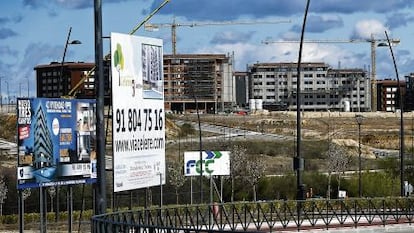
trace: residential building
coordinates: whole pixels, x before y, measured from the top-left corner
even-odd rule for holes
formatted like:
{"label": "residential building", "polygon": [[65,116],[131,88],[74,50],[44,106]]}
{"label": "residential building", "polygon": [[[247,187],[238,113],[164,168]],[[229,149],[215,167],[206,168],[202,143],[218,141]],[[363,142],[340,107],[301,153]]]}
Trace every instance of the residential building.
{"label": "residential building", "polygon": [[[301,96],[300,100],[301,104],[301,109],[305,111],[324,111],[328,110],[337,111],[354,111],[359,112],[370,111],[371,107],[370,102],[371,95],[370,90],[370,80],[366,71],[359,69],[334,69],[324,63],[318,63],[302,63],[301,68],[300,90]],[[264,109],[268,106],[283,108],[283,106],[290,110],[296,110],[297,78],[297,63],[256,63],[248,67],[248,71],[250,78],[250,88],[249,98],[262,100]]]}
{"label": "residential building", "polygon": [[[377,101],[378,111],[395,112],[398,108],[398,110],[402,108],[401,107],[399,84],[397,80],[386,79],[384,80],[377,80]],[[405,96],[405,83],[404,80],[401,84],[403,97]]]}
{"label": "residential building", "polygon": [[410,73],[409,75],[405,76],[406,89],[405,96],[404,107],[404,111],[414,111],[414,73]]}
{"label": "residential building", "polygon": [[164,55],[163,68],[164,66],[164,93],[165,107],[166,111],[181,112],[193,112],[197,109],[195,103],[197,102],[199,111],[207,113],[215,113],[232,107],[235,103],[235,83],[233,77],[232,60],[229,56],[222,54],[178,54],[174,55]]}
{"label": "residential building", "polygon": [[[39,65],[33,68],[36,72],[36,82],[37,88],[36,95],[37,97],[58,98],[68,96],[68,97],[85,98],[95,98],[95,89],[94,63],[76,62],[65,62],[63,65],[58,62],[53,62],[46,65]],[[105,102],[109,104],[110,91],[109,84],[110,86],[109,77],[110,60],[105,60],[104,63],[104,79],[103,77],[105,88]]]}
{"label": "residential building", "polygon": [[235,85],[236,105],[240,108],[244,108],[248,106],[248,100],[249,86],[249,79],[248,81],[249,76],[247,72],[234,72]]}

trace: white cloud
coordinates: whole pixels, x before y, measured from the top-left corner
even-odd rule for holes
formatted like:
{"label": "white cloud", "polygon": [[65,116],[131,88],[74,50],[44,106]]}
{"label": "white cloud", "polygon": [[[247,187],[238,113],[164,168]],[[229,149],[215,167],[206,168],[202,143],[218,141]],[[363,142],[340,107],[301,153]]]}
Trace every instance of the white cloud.
{"label": "white cloud", "polygon": [[362,20],[356,23],[353,30],[353,38],[360,38],[367,39],[371,38],[371,35],[378,37],[384,37],[385,31],[389,31],[388,30],[380,21],[373,19],[369,20]]}
{"label": "white cloud", "polygon": [[[297,63],[298,59],[299,44],[283,43],[276,43],[267,45],[263,44],[254,44],[236,43],[238,44],[217,45],[214,47],[203,48],[195,53],[231,54],[234,50],[235,56],[235,70],[241,71],[245,70],[246,66],[257,62],[290,62]],[[302,62],[324,62],[335,68],[337,68],[339,61],[342,65],[342,68],[364,68],[362,64],[364,63],[358,55],[348,50],[346,50],[341,47],[333,45],[306,43],[303,48]],[[369,64],[369,60],[365,62]]]}

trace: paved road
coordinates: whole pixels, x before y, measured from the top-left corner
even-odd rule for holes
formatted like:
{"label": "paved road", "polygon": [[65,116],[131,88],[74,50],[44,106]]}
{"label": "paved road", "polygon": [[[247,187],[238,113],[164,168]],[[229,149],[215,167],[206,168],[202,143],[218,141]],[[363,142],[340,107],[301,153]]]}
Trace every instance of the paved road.
{"label": "paved road", "polygon": [[[201,123],[201,130],[204,131],[214,133],[220,136],[203,137],[203,140],[207,141],[210,140],[225,139],[238,140],[249,139],[272,140],[281,140],[279,141],[293,140],[293,137],[283,135],[267,133],[264,132],[247,130],[239,128],[235,128],[224,126],[205,123]],[[181,125],[185,123],[191,124],[194,128],[194,129],[198,131],[198,123],[189,121],[177,120],[173,120],[177,125]],[[172,143],[176,142],[176,140],[173,142]]]}

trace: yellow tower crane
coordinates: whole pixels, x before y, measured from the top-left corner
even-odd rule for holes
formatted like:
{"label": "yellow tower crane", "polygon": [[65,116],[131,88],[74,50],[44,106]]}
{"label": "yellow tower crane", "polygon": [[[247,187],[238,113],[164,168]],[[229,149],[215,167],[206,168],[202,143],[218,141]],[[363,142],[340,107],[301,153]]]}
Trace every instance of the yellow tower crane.
{"label": "yellow tower crane", "polygon": [[[371,47],[371,111],[377,111],[377,104],[376,75],[376,47],[388,46],[388,40],[383,38],[375,38],[372,34],[370,39],[344,39],[330,40],[326,39],[310,40],[304,40],[303,43],[370,43]],[[286,40],[276,41],[266,40],[261,42],[264,44],[285,43],[298,43],[301,41],[291,40]],[[391,45],[396,45],[400,43],[400,39],[390,39]]]}
{"label": "yellow tower crane", "polygon": [[154,24],[148,23],[144,24],[144,29],[148,31],[156,31],[160,29],[161,28],[171,28],[172,51],[172,54],[175,55],[176,53],[176,40],[177,36],[176,31],[177,27],[188,27],[209,26],[213,26],[236,25],[241,25],[264,24],[274,24],[287,23],[291,23],[291,21],[289,20],[266,21],[236,21],[214,22],[203,22],[181,23],[177,23],[174,18],[172,23],[162,23]]}

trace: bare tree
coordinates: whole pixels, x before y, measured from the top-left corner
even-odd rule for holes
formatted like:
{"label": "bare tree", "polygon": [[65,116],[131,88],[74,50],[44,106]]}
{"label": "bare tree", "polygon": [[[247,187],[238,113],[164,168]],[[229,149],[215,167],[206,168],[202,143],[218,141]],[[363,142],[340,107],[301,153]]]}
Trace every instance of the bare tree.
{"label": "bare tree", "polygon": [[327,152],[328,160],[328,165],[327,163],[328,171],[328,185],[327,196],[328,200],[330,198],[331,186],[331,179],[332,173],[337,173],[338,188],[338,192],[339,194],[340,187],[340,183],[341,177],[346,170],[348,168],[351,161],[351,156],[347,150],[343,147],[335,143],[331,142],[329,142],[329,148]]}
{"label": "bare tree", "polygon": [[257,202],[257,185],[260,179],[264,176],[266,168],[266,165],[264,161],[259,157],[254,156],[247,160],[245,164],[245,175],[243,176],[244,180],[250,184],[253,188],[253,200]]}
{"label": "bare tree", "polygon": [[236,178],[241,178],[244,170],[247,159],[247,150],[244,146],[234,145],[231,150],[230,159],[230,168],[231,176],[230,174],[231,180],[231,201],[234,202],[234,182]]}
{"label": "bare tree", "polygon": [[179,162],[181,161],[172,160],[168,167],[168,171],[169,183],[175,188],[176,200],[176,204],[178,204],[179,200],[178,190],[185,184],[186,178],[184,174],[182,163]]}
{"label": "bare tree", "polygon": [[8,189],[7,185],[5,184],[4,177],[2,174],[0,177],[0,216],[2,216],[2,211],[5,198],[6,199],[7,199],[7,195]]}

